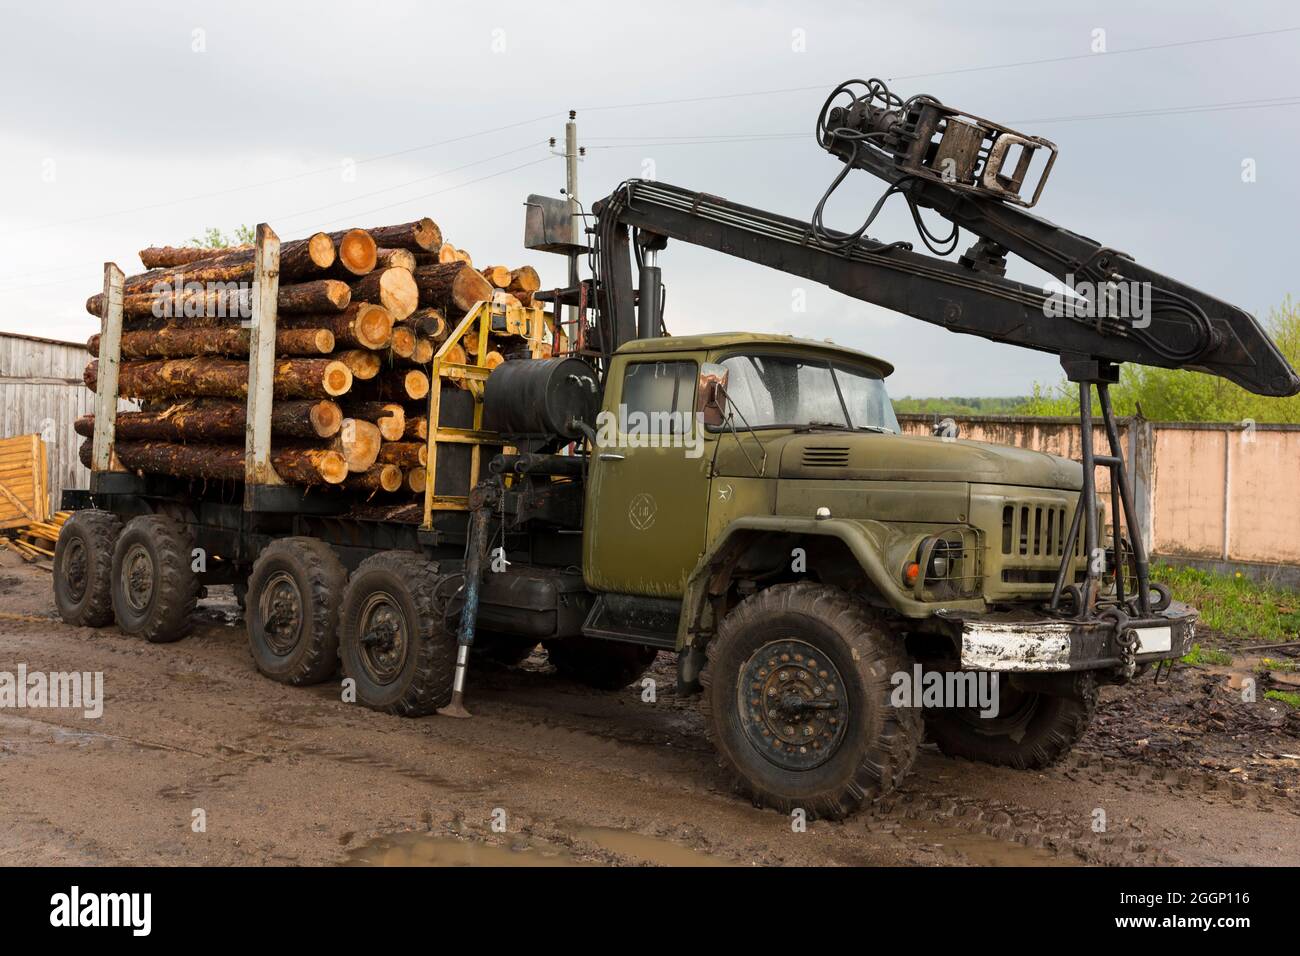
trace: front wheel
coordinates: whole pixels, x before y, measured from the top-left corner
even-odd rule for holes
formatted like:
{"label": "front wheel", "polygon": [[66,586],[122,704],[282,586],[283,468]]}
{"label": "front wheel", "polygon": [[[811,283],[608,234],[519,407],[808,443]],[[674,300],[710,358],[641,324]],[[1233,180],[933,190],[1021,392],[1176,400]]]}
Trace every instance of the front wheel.
{"label": "front wheel", "polygon": [[841,819],[897,785],[912,766],[921,735],[921,720],[916,710],[891,706],[891,675],[908,670],[909,662],[899,642],[874,621],[860,603],[841,590],[808,582],[773,586],[750,597],[728,613],[707,648],[707,663],[701,675],[706,726],[722,767],[730,773],[738,790],[758,804],[788,813],[801,808],[812,818]]}
{"label": "front wheel", "polygon": [[926,727],[930,738],[946,755],[1021,769],[1040,769],[1055,763],[1069,752],[1086,731],[1097,705],[1098,692],[1095,680],[1089,675],[1081,673],[1065,694],[1020,689],[1004,674],[999,682],[997,715],[983,718],[978,708],[931,710],[926,713]]}

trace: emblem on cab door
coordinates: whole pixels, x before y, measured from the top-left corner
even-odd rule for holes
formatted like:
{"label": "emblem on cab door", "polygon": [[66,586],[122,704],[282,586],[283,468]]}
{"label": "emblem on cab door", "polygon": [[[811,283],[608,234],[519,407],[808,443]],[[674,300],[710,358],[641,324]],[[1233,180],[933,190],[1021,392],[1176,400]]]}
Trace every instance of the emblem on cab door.
{"label": "emblem on cab door", "polygon": [[634,497],[630,504],[628,515],[631,525],[637,530],[647,530],[653,525],[657,511],[657,505],[654,498],[649,493],[641,493]]}

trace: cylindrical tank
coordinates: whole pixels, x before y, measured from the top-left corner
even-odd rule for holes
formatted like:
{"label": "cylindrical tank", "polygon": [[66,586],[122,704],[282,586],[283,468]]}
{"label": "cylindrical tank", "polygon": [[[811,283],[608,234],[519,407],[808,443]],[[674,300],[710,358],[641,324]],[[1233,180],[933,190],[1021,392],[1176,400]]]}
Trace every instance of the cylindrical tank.
{"label": "cylindrical tank", "polygon": [[599,387],[597,373],[585,362],[576,358],[563,358],[510,360],[495,368],[487,380],[484,395],[484,428],[508,435],[547,435],[573,439],[583,437],[577,423],[593,427],[599,407]]}

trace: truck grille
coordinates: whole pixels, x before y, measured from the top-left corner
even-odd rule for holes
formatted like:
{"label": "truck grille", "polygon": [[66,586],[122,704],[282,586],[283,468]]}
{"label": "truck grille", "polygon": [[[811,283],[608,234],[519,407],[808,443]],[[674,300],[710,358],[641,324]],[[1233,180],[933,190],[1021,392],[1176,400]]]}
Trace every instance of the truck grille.
{"label": "truck grille", "polygon": [[[1005,505],[1002,512],[1001,549],[1003,556],[1058,558],[1063,554],[1071,513],[1065,506],[1022,503]],[[1077,557],[1081,545],[1076,541],[1074,552]]]}
{"label": "truck grille", "polygon": [[812,446],[804,448],[801,463],[805,467],[843,467],[848,464],[849,456],[849,448],[842,446]]}

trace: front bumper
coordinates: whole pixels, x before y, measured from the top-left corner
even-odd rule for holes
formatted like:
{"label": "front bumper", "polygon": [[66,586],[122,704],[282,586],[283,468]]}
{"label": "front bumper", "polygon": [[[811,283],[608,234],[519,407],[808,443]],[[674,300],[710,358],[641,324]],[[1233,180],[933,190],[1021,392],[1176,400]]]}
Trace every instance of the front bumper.
{"label": "front bumper", "polygon": [[[959,628],[961,666],[962,670],[1012,672],[1060,672],[1109,669],[1123,666],[1121,635],[1112,620],[1075,621],[1020,612],[1007,612],[975,616],[940,612],[941,616]],[[1173,601],[1169,608],[1147,619],[1130,619],[1126,628],[1136,631],[1139,642],[1133,658],[1138,665],[1182,657],[1190,651],[1198,612],[1186,605]]]}

